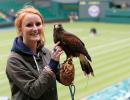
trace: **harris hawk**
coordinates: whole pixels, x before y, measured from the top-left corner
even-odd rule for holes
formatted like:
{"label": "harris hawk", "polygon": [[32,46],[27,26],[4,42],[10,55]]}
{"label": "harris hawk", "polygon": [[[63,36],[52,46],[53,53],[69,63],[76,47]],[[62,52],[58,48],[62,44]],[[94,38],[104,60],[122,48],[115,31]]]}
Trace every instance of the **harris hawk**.
{"label": "harris hawk", "polygon": [[64,29],[62,25],[63,24],[55,24],[54,26],[53,35],[54,43],[57,43],[59,40],[60,42],[59,46],[61,46],[66,55],[67,56],[66,61],[69,59],[70,60],[71,58],[71,61],[73,57],[78,57],[80,62],[81,67],[85,75],[87,75],[92,74],[90,75],[94,76],[94,73],[92,67],[90,63],[92,61],[90,55],[88,53],[87,49],[85,47],[84,43],[75,35],[69,32],[68,32],[65,30]]}

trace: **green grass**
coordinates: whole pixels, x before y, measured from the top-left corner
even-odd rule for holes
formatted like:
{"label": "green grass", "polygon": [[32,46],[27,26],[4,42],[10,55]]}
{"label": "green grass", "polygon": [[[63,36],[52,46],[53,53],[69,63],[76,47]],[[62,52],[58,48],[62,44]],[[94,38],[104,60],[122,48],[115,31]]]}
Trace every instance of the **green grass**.
{"label": "green grass", "polygon": [[[74,83],[76,87],[75,100],[79,100],[84,97],[88,95],[90,95],[103,89],[111,85],[121,81],[130,77],[130,25],[128,24],[123,24],[93,23],[78,22],[76,23],[63,23],[65,29],[70,32],[73,33],[79,37],[85,44],[90,55],[91,55],[93,62],[91,63],[93,67],[95,73],[95,77],[85,77],[82,72],[77,58],[75,58],[73,62],[75,66],[75,70],[76,70]],[[16,35],[16,32],[14,28],[10,29],[0,30],[0,49],[1,47],[0,54],[0,87],[1,85],[0,92],[0,96],[9,96],[10,98],[10,88],[5,73],[6,61],[11,48],[13,39]],[[52,36],[53,32],[53,25],[55,24],[46,24],[45,27],[46,47],[47,47],[52,50],[53,44],[53,40]],[[58,89],[58,94],[59,100],[71,100],[69,90],[69,88],[58,83],[57,85]],[[98,34],[98,35],[94,37],[89,34],[90,28],[92,28],[93,27],[97,28]],[[64,53],[61,58],[61,62],[63,62],[65,57]]]}

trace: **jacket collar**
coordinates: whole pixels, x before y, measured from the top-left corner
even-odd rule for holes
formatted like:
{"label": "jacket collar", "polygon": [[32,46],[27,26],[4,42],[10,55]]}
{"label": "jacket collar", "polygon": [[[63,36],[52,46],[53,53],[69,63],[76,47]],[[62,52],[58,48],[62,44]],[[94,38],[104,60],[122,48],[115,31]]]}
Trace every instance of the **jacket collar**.
{"label": "jacket collar", "polygon": [[[16,37],[14,40],[13,45],[11,51],[15,52],[26,55],[31,56],[33,56],[34,55],[31,49],[26,46],[23,42],[22,37]],[[46,55],[46,50],[44,50],[44,46],[43,46],[39,48],[36,55],[34,56],[39,56],[39,52],[41,54],[42,51],[43,55]]]}
{"label": "jacket collar", "polygon": [[23,43],[22,38],[23,37],[16,37],[14,40],[12,49],[10,50],[18,53],[20,53],[28,55],[33,55],[33,53],[30,48],[29,48]]}

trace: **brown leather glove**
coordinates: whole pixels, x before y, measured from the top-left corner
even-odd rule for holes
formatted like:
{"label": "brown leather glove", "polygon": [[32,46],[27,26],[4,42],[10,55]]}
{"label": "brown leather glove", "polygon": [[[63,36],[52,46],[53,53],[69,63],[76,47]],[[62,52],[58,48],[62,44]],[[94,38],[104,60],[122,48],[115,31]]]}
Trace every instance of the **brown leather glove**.
{"label": "brown leather glove", "polygon": [[60,81],[63,85],[68,86],[72,84],[74,80],[75,72],[74,66],[72,62],[72,59],[68,58],[62,65],[61,63],[60,70]]}

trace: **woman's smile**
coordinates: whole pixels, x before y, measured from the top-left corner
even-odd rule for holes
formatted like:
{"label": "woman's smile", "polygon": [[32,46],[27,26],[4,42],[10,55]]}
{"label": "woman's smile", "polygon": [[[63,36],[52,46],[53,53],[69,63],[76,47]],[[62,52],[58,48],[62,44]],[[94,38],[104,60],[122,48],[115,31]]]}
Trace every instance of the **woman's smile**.
{"label": "woman's smile", "polygon": [[32,36],[38,36],[40,34],[37,32],[33,32],[29,34]]}

